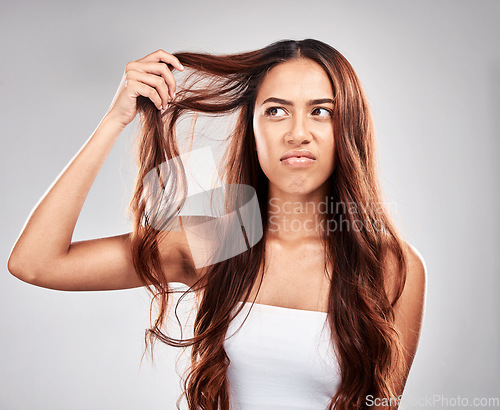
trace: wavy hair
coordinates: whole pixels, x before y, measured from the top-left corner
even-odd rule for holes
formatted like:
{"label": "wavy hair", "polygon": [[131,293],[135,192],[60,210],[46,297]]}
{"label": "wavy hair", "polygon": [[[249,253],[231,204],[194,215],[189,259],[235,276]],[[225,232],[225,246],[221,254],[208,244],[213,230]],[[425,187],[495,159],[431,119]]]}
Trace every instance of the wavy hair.
{"label": "wavy hair", "polygon": [[[377,176],[374,129],[368,103],[358,77],[345,57],[330,45],[313,39],[279,41],[257,50],[233,54],[215,55],[207,53],[179,52],[173,54],[191,73],[191,85],[178,86],[176,95],[166,110],[160,112],[149,99],[139,96],[138,105],[141,121],[136,159],[139,167],[135,189],[129,208],[133,215],[132,247],[134,267],[159,309],[155,322],[145,335],[146,349],[158,340],[175,347],[192,346],[189,373],[183,391],[190,409],[229,409],[230,401],[227,374],[229,359],[224,349],[225,336],[234,311],[239,313],[238,302],[248,300],[255,285],[263,282],[259,272],[265,272],[265,245],[267,228],[268,180],[260,167],[256,152],[253,128],[253,113],[258,89],[269,70],[281,63],[298,58],[310,59],[319,64],[330,78],[334,93],[335,168],[330,178],[330,194],[337,204],[377,204],[376,210],[370,206],[358,208],[355,215],[341,207],[327,215],[329,221],[340,225],[343,218],[353,227],[363,221],[361,229],[324,231],[325,273],[331,266],[328,312],[328,321],[341,374],[340,386],[327,409],[364,409],[366,395],[377,397],[395,397],[406,371],[402,344],[394,323],[394,305],[400,297],[406,280],[406,260],[403,242],[384,200]],[[169,234],[152,222],[147,203],[155,201],[145,187],[144,180],[149,172],[159,168],[161,164],[180,155],[176,125],[182,115],[191,112],[213,115],[236,114],[236,123],[228,138],[221,174],[225,184],[245,184],[254,188],[258,199],[264,235],[260,241],[246,251],[228,259],[207,266],[190,289],[201,295],[194,323],[192,339],[179,340],[170,337],[161,330],[167,315],[170,290],[160,258],[158,243],[160,234]],[[180,210],[176,198],[185,198],[186,192],[181,182],[171,181],[172,185],[161,199],[168,210],[165,221],[173,221]],[[394,299],[389,300],[388,255],[397,262]],[[196,268],[186,261],[186,274],[196,275]]]}

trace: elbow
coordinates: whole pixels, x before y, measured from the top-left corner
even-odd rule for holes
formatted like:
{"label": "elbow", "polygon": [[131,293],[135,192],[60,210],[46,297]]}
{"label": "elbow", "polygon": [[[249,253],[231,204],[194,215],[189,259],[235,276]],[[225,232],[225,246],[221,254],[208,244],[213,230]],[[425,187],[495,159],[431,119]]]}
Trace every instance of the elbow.
{"label": "elbow", "polygon": [[7,262],[7,269],[12,275],[26,283],[33,284],[35,283],[35,275],[34,271],[23,263],[19,258],[13,257],[13,254],[11,254]]}

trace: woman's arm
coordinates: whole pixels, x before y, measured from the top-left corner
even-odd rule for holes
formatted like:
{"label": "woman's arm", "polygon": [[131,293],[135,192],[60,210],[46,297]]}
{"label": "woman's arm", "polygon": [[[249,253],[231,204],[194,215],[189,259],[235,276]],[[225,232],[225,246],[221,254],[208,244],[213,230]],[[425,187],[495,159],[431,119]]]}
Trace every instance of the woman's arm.
{"label": "woman's arm", "polygon": [[[161,49],[137,61],[128,63],[120,85],[110,108],[94,132],[56,179],[34,208],[12,250],[8,262],[8,269],[13,275],[26,282],[50,288],[66,290],[94,290],[127,288],[141,285],[132,263],[130,243],[130,234],[73,243],[71,242],[74,229],[85,200],[94,181],[113,145],[127,124],[133,120],[137,113],[136,98],[141,95],[149,97],[159,109],[167,104],[169,96],[173,97],[175,90],[175,80],[167,64],[183,69],[176,58]],[[174,247],[168,245],[182,238],[182,232],[167,235],[168,240],[160,245],[163,252],[162,257],[164,261],[175,260],[179,256]],[[177,279],[176,274],[170,280]]]}
{"label": "woman's arm", "polygon": [[[130,239],[130,233],[115,236],[83,241],[71,242],[73,231],[87,195],[106,157],[123,128],[111,118],[104,117],[96,130],[62,172],[34,208],[12,250],[8,262],[8,270],[16,277],[30,284],[58,290],[77,291],[128,289],[143,286],[133,266]],[[181,260],[186,255],[187,242],[183,231],[173,232],[159,237],[159,249],[163,266],[167,267],[167,281],[186,283]]]}
{"label": "woman's arm", "polygon": [[8,270],[16,277],[30,284],[58,290],[107,290],[137,287],[142,285],[135,271],[132,260],[129,234],[72,243],[72,236],[78,218],[88,193],[103,163],[123,128],[119,123],[105,116],[92,135],[49,188],[30,214],[11,252],[8,262]]}
{"label": "woman's arm", "polygon": [[91,136],[63,170],[36,205],[29,216],[11,252],[8,262],[8,269],[15,276],[29,283],[34,283],[58,264],[69,254],[72,236],[77,220],[89,191],[110,150],[124,127],[106,115]]}
{"label": "woman's arm", "polygon": [[[406,244],[405,252],[407,259],[407,276],[405,286],[401,296],[394,307],[395,313],[395,325],[397,330],[401,336],[401,341],[403,345],[407,372],[400,376],[400,385],[395,398],[369,398],[370,408],[374,410],[386,410],[392,408],[383,404],[399,404],[406,382],[418,345],[421,331],[425,305],[426,281],[427,269],[422,255],[411,244]],[[389,263],[389,277],[393,279],[395,275],[399,274],[395,260],[391,259]],[[392,291],[388,294],[391,296],[390,300],[394,300],[395,289],[393,280],[389,280],[389,287]]]}
{"label": "woman's arm", "polygon": [[405,360],[408,371],[403,377],[400,394],[402,394],[417,348],[419,342],[422,325],[425,306],[426,281],[427,269],[422,255],[411,245],[407,243],[407,258],[408,266],[406,283],[400,299],[395,306],[395,324],[396,328],[400,334],[405,353]]}

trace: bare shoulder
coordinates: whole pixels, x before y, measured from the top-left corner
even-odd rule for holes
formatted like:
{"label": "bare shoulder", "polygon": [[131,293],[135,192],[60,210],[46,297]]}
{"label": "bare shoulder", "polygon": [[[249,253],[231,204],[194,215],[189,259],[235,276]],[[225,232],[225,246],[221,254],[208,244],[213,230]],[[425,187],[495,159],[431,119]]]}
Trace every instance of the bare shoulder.
{"label": "bare shoulder", "polygon": [[405,243],[406,247],[407,275],[407,284],[405,287],[405,291],[416,299],[416,302],[423,304],[425,299],[427,276],[427,269],[425,261],[421,253],[412,245],[408,243]]}
{"label": "bare shoulder", "polygon": [[[407,299],[409,297],[423,301],[425,298],[425,294],[427,278],[427,269],[425,261],[422,255],[417,248],[407,242],[403,242],[403,251],[406,263],[406,279],[403,293]],[[392,302],[396,294],[397,279],[402,274],[399,269],[398,262],[396,256],[392,252],[388,254],[385,266],[386,270],[386,280],[387,292]]]}
{"label": "bare shoulder", "polygon": [[423,318],[426,291],[427,275],[427,268],[422,254],[411,244],[405,242],[405,253],[407,265],[406,268],[406,279],[404,288],[400,299],[395,307],[396,314],[400,324],[406,323],[411,329],[418,336]]}
{"label": "bare shoulder", "polygon": [[[403,347],[407,369],[406,374],[402,375],[403,384],[407,377],[415,355],[419,341],[422,327],[425,307],[427,272],[426,264],[422,255],[415,247],[405,241],[404,246],[404,252],[406,259],[406,279],[402,294],[394,306],[395,323],[395,327],[400,336],[400,340]],[[388,282],[393,297],[395,293],[395,280],[397,276],[401,274],[398,269],[396,258],[391,256],[388,262],[388,275],[391,279]]]}
{"label": "bare shoulder", "polygon": [[412,244],[406,243],[407,249],[408,274],[409,278],[411,284],[418,287],[422,293],[425,293],[426,279],[427,273],[427,269],[425,261],[422,255]]}

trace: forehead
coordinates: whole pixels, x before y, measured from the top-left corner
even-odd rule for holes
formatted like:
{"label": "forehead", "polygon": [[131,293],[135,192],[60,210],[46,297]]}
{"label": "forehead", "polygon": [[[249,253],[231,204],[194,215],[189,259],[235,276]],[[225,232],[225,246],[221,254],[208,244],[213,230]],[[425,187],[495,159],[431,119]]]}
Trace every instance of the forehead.
{"label": "forehead", "polygon": [[281,63],[271,69],[265,77],[257,93],[257,103],[270,96],[288,99],[302,100],[308,100],[314,98],[328,97],[333,98],[333,91],[329,77],[323,68],[317,63],[308,59],[298,59]]}

